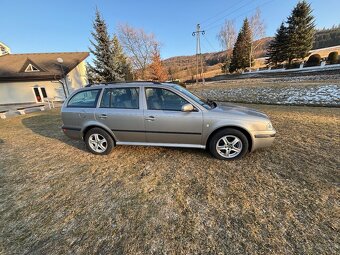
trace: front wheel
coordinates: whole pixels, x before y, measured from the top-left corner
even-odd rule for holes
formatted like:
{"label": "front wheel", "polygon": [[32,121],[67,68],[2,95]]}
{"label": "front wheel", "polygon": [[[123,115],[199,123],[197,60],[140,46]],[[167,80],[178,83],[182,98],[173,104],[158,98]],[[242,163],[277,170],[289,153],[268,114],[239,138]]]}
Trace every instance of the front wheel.
{"label": "front wheel", "polygon": [[219,159],[226,160],[230,160],[242,158],[248,152],[249,144],[248,140],[244,134],[240,131],[235,129],[227,128],[215,133],[210,141],[209,145],[209,149],[213,156]]}
{"label": "front wheel", "polygon": [[100,128],[93,128],[86,133],[85,140],[86,146],[89,151],[94,154],[99,155],[105,155],[109,154],[114,146],[114,142],[112,138],[107,132]]}

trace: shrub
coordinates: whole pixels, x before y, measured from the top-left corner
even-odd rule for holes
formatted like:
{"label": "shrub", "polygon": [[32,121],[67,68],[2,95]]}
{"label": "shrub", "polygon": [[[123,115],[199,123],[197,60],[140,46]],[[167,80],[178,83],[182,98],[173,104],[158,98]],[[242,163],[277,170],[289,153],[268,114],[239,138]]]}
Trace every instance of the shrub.
{"label": "shrub", "polygon": [[328,58],[328,62],[331,64],[337,64],[339,59],[338,52],[331,52],[330,54],[329,52]]}
{"label": "shrub", "polygon": [[284,64],[277,64],[276,66],[272,66],[271,70],[272,69],[281,69],[285,67]]}
{"label": "shrub", "polygon": [[319,66],[321,61],[321,56],[318,54],[314,54],[310,56],[307,61],[305,65],[306,67],[315,66]]}
{"label": "shrub", "polygon": [[289,66],[289,64],[286,65],[286,69],[293,69],[300,68],[301,62],[292,62]]}

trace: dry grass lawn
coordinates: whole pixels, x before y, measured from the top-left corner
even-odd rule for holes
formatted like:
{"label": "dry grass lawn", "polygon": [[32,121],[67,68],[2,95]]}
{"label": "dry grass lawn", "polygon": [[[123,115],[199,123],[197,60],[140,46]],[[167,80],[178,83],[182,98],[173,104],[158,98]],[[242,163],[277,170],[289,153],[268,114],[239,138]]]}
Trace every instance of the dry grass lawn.
{"label": "dry grass lawn", "polygon": [[63,135],[60,129],[61,121],[58,111],[35,113],[0,121],[0,254],[309,254],[340,254],[339,227],[339,178],[340,158],[339,127],[340,109],[273,106],[260,105],[255,107],[269,114],[279,134],[272,148],[256,152],[239,161],[227,162],[214,159],[203,150],[147,147],[118,147],[108,156],[95,156],[85,151],[83,143],[70,140]]}

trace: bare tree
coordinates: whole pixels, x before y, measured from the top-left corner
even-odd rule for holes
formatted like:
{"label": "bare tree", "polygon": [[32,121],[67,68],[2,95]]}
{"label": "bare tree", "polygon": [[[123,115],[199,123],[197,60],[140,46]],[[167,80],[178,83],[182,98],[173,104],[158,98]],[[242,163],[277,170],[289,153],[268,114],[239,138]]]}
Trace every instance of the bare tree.
{"label": "bare tree", "polygon": [[252,61],[254,58],[254,53],[261,43],[259,40],[265,36],[265,31],[266,27],[265,26],[264,21],[261,17],[261,10],[258,8],[257,8],[255,13],[250,19],[251,38],[252,42],[251,46],[250,55],[249,62],[250,60],[250,68],[252,65]]}
{"label": "bare tree", "polygon": [[153,52],[155,45],[159,45],[152,33],[148,34],[142,29],[134,28],[126,24],[122,25],[118,25],[118,35],[121,43],[126,52],[129,56],[132,62],[133,69],[141,75],[137,75],[142,79],[145,79],[146,75],[147,68],[152,61]]}
{"label": "bare tree", "polygon": [[221,47],[227,51],[230,49],[232,49],[236,41],[237,33],[235,27],[234,21],[228,20],[226,20],[224,24],[221,28],[220,32],[218,33],[217,38],[219,40]]}

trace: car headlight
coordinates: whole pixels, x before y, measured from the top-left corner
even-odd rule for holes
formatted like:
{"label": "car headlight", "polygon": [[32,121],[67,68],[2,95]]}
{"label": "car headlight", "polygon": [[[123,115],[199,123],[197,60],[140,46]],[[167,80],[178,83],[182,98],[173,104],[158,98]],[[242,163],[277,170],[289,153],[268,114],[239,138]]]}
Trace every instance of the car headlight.
{"label": "car headlight", "polygon": [[274,129],[272,124],[273,123],[269,122],[267,124],[267,130],[273,130]]}

